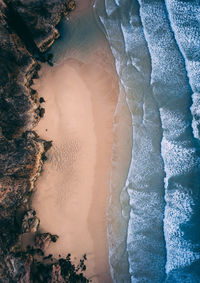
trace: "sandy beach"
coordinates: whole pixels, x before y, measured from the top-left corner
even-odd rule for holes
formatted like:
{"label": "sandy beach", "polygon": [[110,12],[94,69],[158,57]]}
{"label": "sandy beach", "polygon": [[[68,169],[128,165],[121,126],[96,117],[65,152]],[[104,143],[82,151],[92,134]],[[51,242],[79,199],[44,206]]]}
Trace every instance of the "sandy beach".
{"label": "sandy beach", "polygon": [[45,164],[41,175],[37,182],[36,189],[33,199],[33,205],[41,221],[41,230],[50,232],[59,235],[59,240],[48,249],[46,253],[52,253],[56,256],[71,253],[74,260],[79,260],[85,252],[88,258],[86,275],[94,282],[111,282],[108,261],[108,253],[106,227],[106,211],[109,195],[110,176],[113,135],[112,131],[114,114],[117,102],[118,92],[118,83],[111,57],[104,41],[101,45],[88,55],[85,62],[72,58],[66,58],[62,64],[54,67],[43,67],[40,79],[35,86],[40,96],[44,98],[45,115],[35,129],[42,138],[53,141],[53,147],[47,152],[48,159]]}

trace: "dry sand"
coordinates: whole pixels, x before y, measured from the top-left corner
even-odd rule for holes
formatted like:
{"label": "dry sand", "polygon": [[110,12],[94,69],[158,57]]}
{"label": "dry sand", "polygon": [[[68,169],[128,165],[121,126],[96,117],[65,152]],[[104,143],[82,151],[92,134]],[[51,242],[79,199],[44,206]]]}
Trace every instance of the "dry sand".
{"label": "dry sand", "polygon": [[112,131],[114,111],[116,107],[118,94],[118,84],[111,57],[108,50],[103,42],[96,50],[87,56],[87,63],[76,59],[68,58],[60,65],[52,68],[44,66],[39,83],[35,86],[40,94],[46,101],[44,105],[46,113],[35,130],[42,138],[53,141],[53,147],[47,152],[48,159],[44,166],[43,171],[37,183],[37,188],[33,198],[33,205],[41,221],[41,230],[60,235],[57,243],[51,245],[47,252],[56,255],[65,255],[69,252],[78,259],[86,252],[88,258],[86,275],[95,282],[107,283],[111,281],[108,262],[108,251],[106,233],[106,209],[108,203],[113,135]]}

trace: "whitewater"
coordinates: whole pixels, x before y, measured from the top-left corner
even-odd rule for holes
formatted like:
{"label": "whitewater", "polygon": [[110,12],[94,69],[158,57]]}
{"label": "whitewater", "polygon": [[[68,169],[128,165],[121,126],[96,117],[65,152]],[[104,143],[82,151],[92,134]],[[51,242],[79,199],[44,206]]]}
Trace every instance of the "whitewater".
{"label": "whitewater", "polygon": [[[107,224],[108,228],[109,260],[113,282],[200,282],[200,146],[199,142],[200,116],[200,95],[200,1],[160,0],[107,0],[103,1],[97,0],[94,6],[94,11],[98,21],[106,36],[115,60],[121,94],[125,95],[131,116],[133,133],[132,138],[132,157],[126,183],[115,198],[120,202],[120,206],[115,202],[111,193]],[[116,209],[120,209],[120,213],[116,214]]]}

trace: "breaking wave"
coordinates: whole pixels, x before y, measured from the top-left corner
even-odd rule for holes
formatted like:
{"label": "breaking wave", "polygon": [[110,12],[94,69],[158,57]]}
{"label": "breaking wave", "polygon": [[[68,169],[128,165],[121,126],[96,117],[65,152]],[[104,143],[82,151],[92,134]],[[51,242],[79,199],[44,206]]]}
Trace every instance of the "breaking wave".
{"label": "breaking wave", "polygon": [[[117,73],[119,78],[121,92],[125,93],[127,103],[131,114],[133,131],[132,157],[125,187],[120,191],[121,212],[120,216],[112,215],[113,205],[112,201],[108,210],[108,236],[111,273],[114,282],[200,282],[200,149],[199,145],[200,115],[200,20],[199,16],[200,6],[198,1],[162,0],[149,1],[145,0],[108,0],[102,1],[98,0],[94,6],[94,10],[100,25],[104,31],[115,59]],[[116,230],[116,225],[121,228]],[[120,217],[117,222],[116,217]]]}

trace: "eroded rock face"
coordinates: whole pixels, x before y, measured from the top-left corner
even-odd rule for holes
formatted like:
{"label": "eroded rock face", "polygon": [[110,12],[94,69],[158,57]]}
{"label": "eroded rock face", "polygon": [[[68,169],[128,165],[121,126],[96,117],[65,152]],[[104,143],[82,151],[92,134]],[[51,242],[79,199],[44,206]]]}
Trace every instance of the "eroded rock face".
{"label": "eroded rock face", "polygon": [[[16,241],[21,230],[21,224],[17,221],[16,212],[19,207],[23,207],[23,210],[29,209],[29,198],[34,187],[34,183],[41,170],[43,162],[42,157],[49,145],[48,143],[42,140],[33,132],[25,132],[20,138],[8,140],[4,137],[0,138],[0,233],[0,238],[1,238],[5,249],[8,250],[14,243]],[[29,227],[28,226],[28,218],[26,223],[24,218],[23,230],[34,229],[35,222],[30,220]]]}
{"label": "eroded rock face", "polygon": [[35,238],[35,246],[37,249],[46,250],[49,246],[51,242],[56,242],[58,238],[58,236],[56,235],[52,235],[49,233],[45,233],[41,234],[37,234]]}
{"label": "eroded rock face", "polygon": [[23,218],[22,223],[22,233],[33,233],[37,232],[39,227],[40,221],[36,215],[36,213],[35,211],[31,209],[31,210],[26,211]]}
{"label": "eroded rock face", "polygon": [[[4,137],[0,138],[0,212],[4,210],[8,214],[24,202],[28,194],[33,190],[34,182],[38,175],[41,170],[42,164],[42,155],[45,150],[45,141],[40,140],[38,136],[33,132],[25,132],[21,137],[16,139],[8,140]],[[0,221],[2,217],[2,214],[0,214]],[[4,214],[4,218],[6,217]]]}
{"label": "eroded rock face", "polygon": [[[9,274],[13,281],[11,282],[27,283],[32,282],[31,277],[31,265],[33,261],[33,258],[30,256],[16,257],[12,255],[8,255],[6,258],[6,265],[8,269]],[[9,280],[8,282],[10,282]]]}
{"label": "eroded rock face", "polygon": [[22,23],[26,26],[26,30],[24,29],[25,34],[30,33],[31,37],[39,51],[42,52],[46,51],[52,44],[56,38],[60,36],[56,26],[59,22],[62,14],[74,9],[75,5],[73,5],[74,1],[64,0],[56,0],[52,1],[46,0],[41,1],[39,0],[12,0],[7,2],[10,8],[14,10],[14,14],[16,15],[16,19],[19,15]]}
{"label": "eroded rock face", "polygon": [[7,6],[0,0],[0,125],[2,136],[10,139],[21,135],[23,131],[30,129],[36,118],[34,115],[34,111],[37,106],[35,106],[35,101],[31,99],[30,90],[28,87],[32,78],[37,71],[39,65],[34,58],[33,58],[24,45],[17,34],[11,29],[8,23],[6,14],[7,12]]}
{"label": "eroded rock face", "polygon": [[[36,232],[39,225],[39,219],[30,211],[29,199],[34,186],[34,182],[39,175],[45,158],[45,153],[52,144],[41,139],[32,130],[39,120],[45,113],[44,109],[39,104],[45,101],[40,101],[36,91],[32,88],[33,80],[38,78],[38,73],[41,61],[49,60],[51,56],[43,54],[60,34],[55,27],[59,22],[62,15],[73,8],[73,5],[69,8],[69,1],[65,0],[0,0],[0,282],[30,282],[30,272],[33,258],[27,253],[17,256],[12,252],[12,248],[18,240],[20,233]],[[17,210],[21,208],[24,211],[28,210],[23,217],[17,217]]]}
{"label": "eroded rock face", "polygon": [[[38,0],[0,0],[0,111],[0,126],[3,136],[10,139],[21,135],[23,131],[31,129],[38,121],[44,111],[40,111],[38,97],[36,92],[29,87],[33,84],[33,79],[38,77],[37,73],[40,68],[40,64],[38,63],[37,59],[44,61],[45,57],[40,53],[45,51],[51,46],[55,39],[59,37],[59,33],[55,26],[59,23],[61,16],[69,10],[74,8],[73,1],[61,0],[57,0],[53,1],[49,0],[42,1]],[[69,2],[71,8],[69,8]]]}
{"label": "eroded rock face", "polygon": [[49,283],[57,282],[61,282],[62,283],[66,282],[62,276],[61,273],[62,269],[61,271],[61,266],[57,263],[52,266],[52,270],[51,279],[50,278]]}

